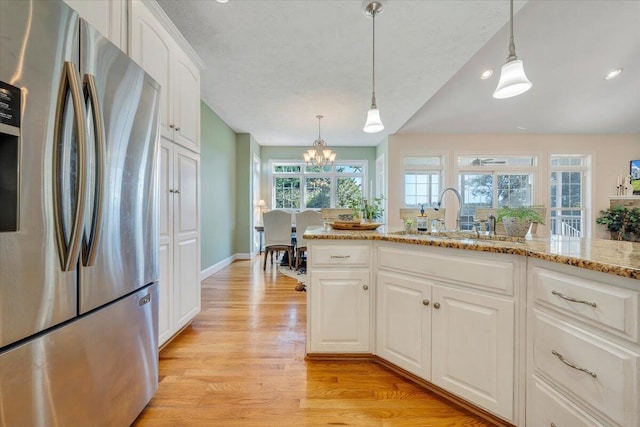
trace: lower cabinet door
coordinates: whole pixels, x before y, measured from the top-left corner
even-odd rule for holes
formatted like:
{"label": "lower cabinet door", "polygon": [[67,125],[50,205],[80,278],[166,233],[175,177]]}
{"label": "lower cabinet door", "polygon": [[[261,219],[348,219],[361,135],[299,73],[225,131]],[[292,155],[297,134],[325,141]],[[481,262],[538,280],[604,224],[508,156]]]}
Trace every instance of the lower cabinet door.
{"label": "lower cabinet door", "polygon": [[311,274],[311,285],[308,290],[311,301],[310,331],[311,341],[311,352],[340,353],[365,352],[371,352],[370,343],[370,310],[370,294],[369,271],[365,270],[358,271],[340,270],[335,271],[313,270]]}
{"label": "lower cabinet door", "polygon": [[398,366],[426,380],[430,380],[431,372],[430,366],[431,362],[430,352],[431,348],[431,283],[425,279],[419,279],[397,274],[382,272],[377,275],[376,287],[377,291],[377,321],[376,354]]}
{"label": "lower cabinet door", "polygon": [[432,294],[432,382],[437,385],[476,404],[508,420],[513,421],[514,369],[514,302],[470,291],[434,286]]}

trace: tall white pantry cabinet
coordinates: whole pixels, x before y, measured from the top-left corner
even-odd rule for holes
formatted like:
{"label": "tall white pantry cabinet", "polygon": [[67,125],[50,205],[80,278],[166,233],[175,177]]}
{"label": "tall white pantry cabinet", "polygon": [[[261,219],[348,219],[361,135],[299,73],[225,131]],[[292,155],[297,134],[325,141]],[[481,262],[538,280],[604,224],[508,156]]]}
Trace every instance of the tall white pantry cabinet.
{"label": "tall white pantry cabinet", "polygon": [[189,323],[200,311],[201,303],[200,272],[200,76],[201,62],[156,2],[133,0],[129,3],[129,54],[162,86],[160,111],[161,139],[158,162],[159,168],[159,192],[160,225],[159,252],[160,262],[159,345],[162,345]]}

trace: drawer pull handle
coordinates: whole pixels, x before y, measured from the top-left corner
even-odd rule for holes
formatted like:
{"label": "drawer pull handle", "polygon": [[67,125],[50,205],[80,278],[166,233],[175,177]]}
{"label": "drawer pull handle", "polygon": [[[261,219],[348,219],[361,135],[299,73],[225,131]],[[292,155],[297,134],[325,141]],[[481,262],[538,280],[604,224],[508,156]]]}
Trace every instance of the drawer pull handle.
{"label": "drawer pull handle", "polygon": [[350,255],[331,255],[330,258],[333,259],[346,259],[350,258]]}
{"label": "drawer pull handle", "polygon": [[572,297],[563,294],[557,291],[553,290],[552,289],[552,294],[560,297],[561,298],[571,302],[579,303],[588,305],[595,308],[598,306],[595,302],[591,302],[589,301],[576,299]]}
{"label": "drawer pull handle", "polygon": [[569,361],[564,358],[560,353],[555,350],[552,350],[552,354],[556,356],[561,362],[570,367],[577,370],[584,372],[588,374],[594,378],[597,378],[597,374],[594,372],[585,368],[580,367],[575,365]]}

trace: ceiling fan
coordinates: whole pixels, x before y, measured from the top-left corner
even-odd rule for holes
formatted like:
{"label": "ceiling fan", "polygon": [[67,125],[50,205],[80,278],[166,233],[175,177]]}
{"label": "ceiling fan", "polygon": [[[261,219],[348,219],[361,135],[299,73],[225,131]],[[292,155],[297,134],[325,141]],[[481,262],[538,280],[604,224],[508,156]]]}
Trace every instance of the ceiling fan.
{"label": "ceiling fan", "polygon": [[471,165],[476,166],[482,166],[490,164],[504,164],[507,162],[504,160],[496,160],[492,158],[483,159],[477,158],[476,159],[472,161]]}

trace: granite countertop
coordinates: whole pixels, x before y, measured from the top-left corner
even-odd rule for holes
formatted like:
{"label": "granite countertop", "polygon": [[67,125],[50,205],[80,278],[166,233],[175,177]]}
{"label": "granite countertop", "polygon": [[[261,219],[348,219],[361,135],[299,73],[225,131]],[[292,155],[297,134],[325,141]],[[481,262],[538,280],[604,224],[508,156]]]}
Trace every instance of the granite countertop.
{"label": "granite countertop", "polygon": [[589,239],[565,236],[537,237],[522,239],[499,236],[494,238],[468,233],[469,239],[462,233],[434,233],[406,234],[402,231],[380,229],[371,231],[326,230],[322,227],[307,229],[303,238],[310,240],[318,239],[331,240],[372,240],[452,248],[527,256],[550,261],[640,280],[640,243],[597,239]]}

